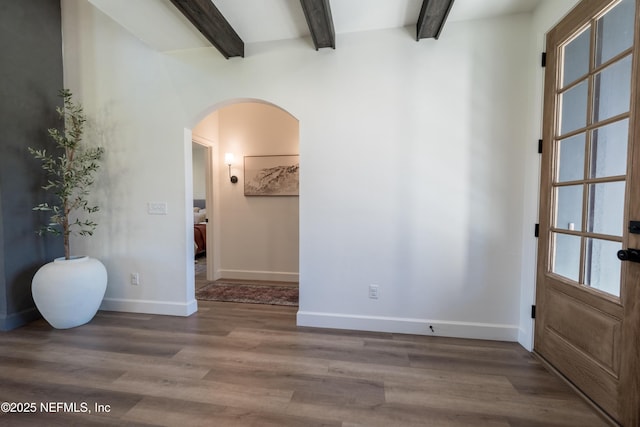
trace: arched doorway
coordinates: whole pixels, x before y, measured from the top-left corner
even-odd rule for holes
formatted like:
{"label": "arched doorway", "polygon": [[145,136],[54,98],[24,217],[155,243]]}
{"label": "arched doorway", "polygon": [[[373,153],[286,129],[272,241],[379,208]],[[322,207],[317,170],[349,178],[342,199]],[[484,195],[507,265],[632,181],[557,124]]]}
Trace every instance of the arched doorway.
{"label": "arched doorway", "polygon": [[[294,116],[277,106],[263,101],[242,99],[214,107],[192,130],[192,140],[210,142],[210,191],[207,192],[207,231],[206,280],[229,279],[268,280],[298,282],[299,262],[299,216],[298,197],[245,196],[245,177],[244,160],[268,156],[290,156],[299,154],[299,122]],[[225,161],[225,153],[232,153],[235,158],[230,168]],[[238,177],[238,183],[231,183],[230,174]]]}

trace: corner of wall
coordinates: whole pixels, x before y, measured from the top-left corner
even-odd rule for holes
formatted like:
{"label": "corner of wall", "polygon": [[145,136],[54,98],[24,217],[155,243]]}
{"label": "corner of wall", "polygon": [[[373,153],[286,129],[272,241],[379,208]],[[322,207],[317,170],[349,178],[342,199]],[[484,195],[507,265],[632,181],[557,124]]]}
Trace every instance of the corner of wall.
{"label": "corner of wall", "polygon": [[6,314],[0,314],[0,331],[6,331],[10,330],[15,329],[40,318],[41,316],[37,309],[34,307],[21,311],[17,313]]}

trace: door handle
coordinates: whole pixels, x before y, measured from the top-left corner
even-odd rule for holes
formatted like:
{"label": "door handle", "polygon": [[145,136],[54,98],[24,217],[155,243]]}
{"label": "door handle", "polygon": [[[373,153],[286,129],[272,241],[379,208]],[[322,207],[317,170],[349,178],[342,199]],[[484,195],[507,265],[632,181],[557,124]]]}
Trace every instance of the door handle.
{"label": "door handle", "polygon": [[622,261],[628,261],[640,263],[640,249],[635,249],[629,248],[625,250],[619,250],[617,253],[617,257]]}

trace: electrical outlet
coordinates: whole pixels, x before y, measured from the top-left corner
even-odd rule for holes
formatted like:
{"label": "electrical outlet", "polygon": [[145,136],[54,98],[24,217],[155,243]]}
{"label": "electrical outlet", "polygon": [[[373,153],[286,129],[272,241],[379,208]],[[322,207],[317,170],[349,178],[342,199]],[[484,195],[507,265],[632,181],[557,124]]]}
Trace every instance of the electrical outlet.
{"label": "electrical outlet", "polygon": [[369,289],[368,294],[370,299],[378,299],[379,293],[379,289],[378,285],[372,285],[369,285]]}
{"label": "electrical outlet", "polygon": [[130,277],[131,285],[139,285],[140,283],[139,277],[139,273],[135,272],[137,273],[131,273]]}

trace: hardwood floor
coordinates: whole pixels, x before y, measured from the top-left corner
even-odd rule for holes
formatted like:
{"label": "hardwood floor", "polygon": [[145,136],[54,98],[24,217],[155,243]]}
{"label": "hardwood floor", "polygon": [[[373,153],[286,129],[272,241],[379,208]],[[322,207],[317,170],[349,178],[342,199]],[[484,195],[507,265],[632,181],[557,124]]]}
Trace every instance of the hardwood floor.
{"label": "hardwood floor", "polygon": [[[90,324],[70,330],[54,330],[42,320],[10,332],[0,333],[0,402],[36,403],[36,413],[0,413],[0,426],[115,425],[210,426],[606,426],[593,410],[518,344],[403,335],[302,328],[295,327],[295,307],[199,301],[199,312],[188,318],[107,312],[100,312]],[[78,413],[66,412],[75,403]],[[96,405],[103,405],[104,412],[96,413]],[[58,413],[44,411],[53,407]]]}

